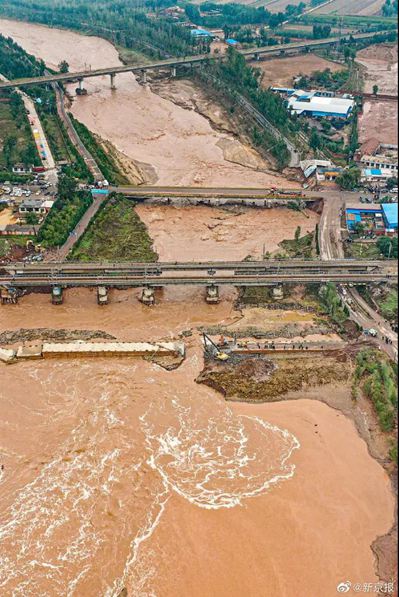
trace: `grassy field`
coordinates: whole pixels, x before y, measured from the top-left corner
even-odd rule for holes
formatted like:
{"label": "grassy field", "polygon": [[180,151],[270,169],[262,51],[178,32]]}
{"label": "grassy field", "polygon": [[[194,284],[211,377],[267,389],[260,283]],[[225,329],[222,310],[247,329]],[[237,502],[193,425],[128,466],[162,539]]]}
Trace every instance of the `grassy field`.
{"label": "grassy field", "polygon": [[121,196],[117,196],[109,200],[99,212],[78,244],[72,252],[71,259],[85,261],[101,260],[108,261],[121,261],[154,262],[159,258],[152,248],[152,241],[144,224],[138,216],[134,208],[134,203]]}
{"label": "grassy field", "polygon": [[381,258],[381,255],[376,243],[372,242],[365,243],[357,242],[354,242],[345,244],[345,256],[349,258],[362,259],[362,258],[366,259]]}
{"label": "grassy field", "polygon": [[[344,15],[332,14],[317,14],[313,13],[308,15],[303,15],[301,18],[301,22],[305,24],[329,24],[337,26],[341,23],[345,27],[362,28],[375,25],[384,30],[387,29],[395,29],[397,25],[395,18],[379,16]],[[330,7],[326,6],[326,10]]]}
{"label": "grassy field", "polygon": [[141,65],[151,63],[151,58],[135,50],[127,48],[117,45],[116,48],[118,51],[120,60],[125,64],[137,64]]}
{"label": "grassy field", "polygon": [[70,154],[64,132],[61,127],[60,122],[57,115],[51,114],[41,114],[41,121],[45,131],[51,150],[56,161],[66,161],[70,162],[73,158]]}
{"label": "grassy field", "polygon": [[380,305],[380,310],[383,317],[391,321],[395,320],[397,318],[398,308],[398,293],[397,289],[391,289],[386,297]]}
{"label": "grassy field", "polygon": [[290,258],[308,258],[315,257],[316,255],[314,239],[314,233],[311,233],[297,239],[287,240],[282,241],[280,245]]}
{"label": "grassy field", "polygon": [[[32,142],[32,135],[30,130],[28,121],[26,116],[23,120],[27,120],[19,128],[15,119],[12,114],[9,102],[7,101],[0,101],[0,168],[5,168],[6,164],[4,159],[4,155],[2,150],[4,142],[8,137],[13,136],[18,140],[15,146],[14,154],[17,158],[25,148],[27,144]],[[7,99],[2,96],[0,94],[0,99]]]}
{"label": "grassy field", "polygon": [[8,257],[15,247],[20,247],[24,249],[28,240],[34,240],[34,237],[30,236],[13,236],[5,237],[7,236],[0,236],[0,258]]}

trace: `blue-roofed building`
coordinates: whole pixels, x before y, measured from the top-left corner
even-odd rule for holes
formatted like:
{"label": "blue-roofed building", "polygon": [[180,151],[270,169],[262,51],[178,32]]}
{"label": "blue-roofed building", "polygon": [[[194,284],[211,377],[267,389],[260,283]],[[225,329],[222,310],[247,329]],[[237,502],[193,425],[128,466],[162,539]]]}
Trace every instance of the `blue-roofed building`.
{"label": "blue-roofed building", "polygon": [[381,204],[382,211],[385,224],[387,230],[392,231],[398,231],[398,203],[390,203],[388,204]]}
{"label": "blue-roofed building", "polygon": [[237,40],[230,38],[225,40],[228,45],[233,46],[238,46],[239,44],[239,42]]}
{"label": "blue-roofed building", "polygon": [[190,32],[192,36],[197,37],[208,37],[213,38],[214,36],[212,33],[206,30],[198,28],[199,29],[192,29]]}
{"label": "blue-roofed building", "polygon": [[393,176],[392,170],[381,168],[366,168],[362,170],[361,179],[362,182],[374,182],[385,181]]}
{"label": "blue-roofed building", "polygon": [[382,220],[381,206],[378,204],[352,204],[346,208],[346,219],[348,230],[354,230],[357,224],[362,224],[373,229],[377,220],[379,220],[380,226],[381,229],[383,223]]}

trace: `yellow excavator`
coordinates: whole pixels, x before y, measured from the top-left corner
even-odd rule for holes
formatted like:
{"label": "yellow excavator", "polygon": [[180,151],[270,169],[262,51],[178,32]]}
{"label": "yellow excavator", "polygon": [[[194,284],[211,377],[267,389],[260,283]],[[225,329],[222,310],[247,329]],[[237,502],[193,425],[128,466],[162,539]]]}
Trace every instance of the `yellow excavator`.
{"label": "yellow excavator", "polygon": [[211,338],[204,333],[203,335],[204,347],[206,352],[212,356],[217,360],[225,362],[229,359],[229,355],[225,352],[220,349]]}

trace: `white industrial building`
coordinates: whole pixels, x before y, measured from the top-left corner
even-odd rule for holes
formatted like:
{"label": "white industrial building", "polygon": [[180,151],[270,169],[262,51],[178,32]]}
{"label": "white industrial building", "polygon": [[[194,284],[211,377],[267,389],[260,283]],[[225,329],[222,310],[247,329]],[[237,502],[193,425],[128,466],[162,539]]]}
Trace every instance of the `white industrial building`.
{"label": "white industrial building", "polygon": [[351,96],[335,97],[323,95],[319,92],[315,91],[307,92],[300,90],[296,90],[288,99],[288,107],[290,111],[298,114],[313,117],[326,117],[347,119],[352,112],[355,105],[355,101]]}

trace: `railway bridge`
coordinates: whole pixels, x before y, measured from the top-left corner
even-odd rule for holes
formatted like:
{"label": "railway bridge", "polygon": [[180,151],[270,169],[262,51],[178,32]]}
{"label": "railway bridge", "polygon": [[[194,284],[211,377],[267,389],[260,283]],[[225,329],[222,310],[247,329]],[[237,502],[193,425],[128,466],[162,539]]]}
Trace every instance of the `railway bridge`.
{"label": "railway bridge", "polygon": [[106,303],[106,288],[143,288],[142,301],[146,304],[154,304],[154,289],[166,286],[193,285],[207,288],[207,302],[216,304],[219,300],[219,287],[223,285],[231,285],[239,287],[254,286],[273,286],[276,298],[280,297],[282,284],[307,283],[325,283],[329,282],[365,284],[394,281],[397,276],[397,265],[387,261],[349,260],[338,260],[330,261],[286,259],[245,262],[226,261],[208,262],[127,263],[76,263],[72,262],[24,263],[16,263],[5,265],[0,271],[0,287],[2,291],[2,302],[15,302],[16,298],[21,290],[50,288],[58,297],[62,297],[62,289],[74,287],[98,287]]}

